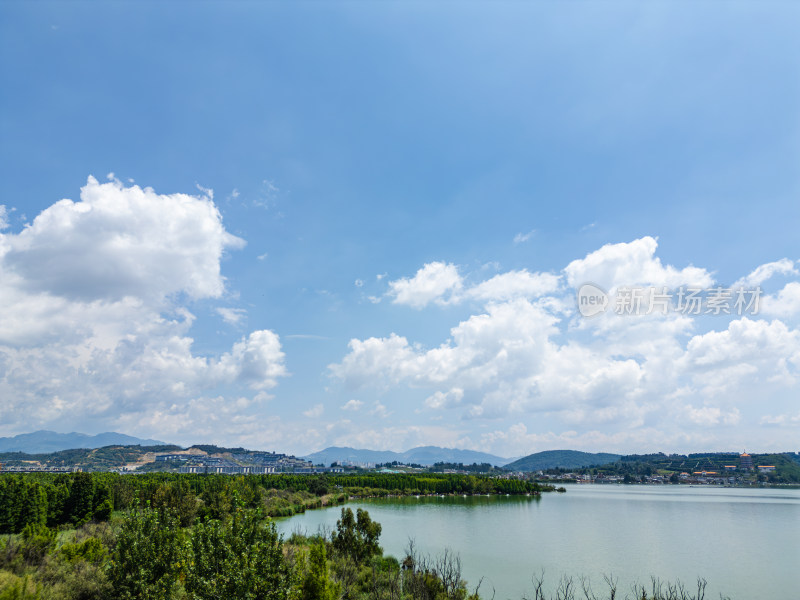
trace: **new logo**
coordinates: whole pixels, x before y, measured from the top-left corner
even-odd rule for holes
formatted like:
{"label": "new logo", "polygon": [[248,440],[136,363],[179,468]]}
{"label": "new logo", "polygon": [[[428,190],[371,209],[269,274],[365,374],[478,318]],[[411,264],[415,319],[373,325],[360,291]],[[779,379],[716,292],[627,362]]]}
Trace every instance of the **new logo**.
{"label": "new logo", "polygon": [[578,289],[577,298],[578,309],[581,315],[585,317],[591,317],[603,312],[608,308],[609,302],[608,294],[602,289],[596,285],[591,283],[585,283]]}

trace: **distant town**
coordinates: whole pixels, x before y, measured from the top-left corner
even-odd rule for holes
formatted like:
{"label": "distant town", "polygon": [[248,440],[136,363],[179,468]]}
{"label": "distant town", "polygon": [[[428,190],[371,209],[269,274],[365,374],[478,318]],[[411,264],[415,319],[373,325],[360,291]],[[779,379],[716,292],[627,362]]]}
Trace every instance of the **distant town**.
{"label": "distant town", "polygon": [[621,457],[619,461],[599,466],[568,470],[558,468],[539,471],[537,475],[540,479],[555,482],[591,483],[600,484],[679,484],[741,486],[764,485],[788,485],[800,483],[800,454],[795,453],[773,454],[751,454],[744,452],[738,455],[722,453],[679,455],[634,455]]}

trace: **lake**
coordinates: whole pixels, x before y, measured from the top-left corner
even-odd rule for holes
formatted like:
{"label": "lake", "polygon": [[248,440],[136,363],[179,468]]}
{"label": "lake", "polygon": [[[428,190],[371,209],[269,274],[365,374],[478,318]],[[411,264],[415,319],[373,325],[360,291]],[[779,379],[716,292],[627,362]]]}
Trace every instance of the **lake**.
{"label": "lake", "polygon": [[[539,499],[528,497],[428,497],[356,501],[345,506],[365,508],[383,527],[380,541],[385,553],[402,559],[409,538],[413,538],[421,553],[435,555],[448,548],[461,555],[463,574],[472,590],[482,576],[481,597],[491,600],[493,587],[498,600],[532,597],[531,577],[544,571],[547,588],[553,590],[561,575],[587,576],[597,593],[604,591],[603,574],[614,574],[624,597],[634,582],[649,583],[651,575],[672,582],[679,579],[692,591],[699,576],[707,580],[706,599],[718,599],[720,594],[735,599],[800,599],[800,490],[673,486],[571,485],[564,494],[550,493]],[[287,536],[296,530],[314,533],[321,527],[334,528],[341,507],[331,507],[278,520],[278,529]]]}

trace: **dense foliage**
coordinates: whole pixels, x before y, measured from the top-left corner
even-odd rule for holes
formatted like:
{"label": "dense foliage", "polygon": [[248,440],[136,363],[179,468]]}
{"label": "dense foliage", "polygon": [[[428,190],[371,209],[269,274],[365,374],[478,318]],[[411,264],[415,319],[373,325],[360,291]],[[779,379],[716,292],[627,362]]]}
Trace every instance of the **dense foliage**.
{"label": "dense foliage", "polygon": [[77,527],[91,520],[102,521],[108,520],[114,508],[113,493],[113,476],[82,473],[52,476],[26,475],[0,475],[0,533],[19,533],[27,526],[47,525],[51,527],[69,524]]}
{"label": "dense foliage", "polygon": [[[384,555],[380,546],[381,526],[364,511],[343,507],[334,532],[309,537],[297,534],[283,541],[266,512],[293,502],[328,503],[345,499],[348,491],[391,493],[537,492],[538,487],[524,482],[459,475],[375,475],[322,477],[283,475],[242,477],[156,474],[137,476],[99,474],[41,475],[0,475],[0,518],[6,533],[0,536],[0,600],[212,600],[478,600],[477,589],[470,593],[463,579],[459,557],[447,552],[437,557],[420,556],[411,541],[402,562]],[[637,599],[673,597],[637,591]],[[537,599],[544,598],[540,588],[534,590]]]}
{"label": "dense foliage", "polygon": [[90,521],[106,522],[114,511],[127,511],[137,503],[155,508],[167,508],[173,511],[181,526],[187,527],[197,518],[219,519],[230,512],[234,495],[244,507],[261,509],[269,516],[285,516],[331,503],[344,501],[347,496],[379,496],[403,494],[518,494],[537,493],[545,489],[530,482],[464,475],[442,474],[379,474],[316,476],[284,474],[231,476],[223,475],[177,474],[120,475],[109,473],[80,473],[62,474],[34,473],[30,474],[0,474],[0,533],[20,533],[26,525],[79,526]]}

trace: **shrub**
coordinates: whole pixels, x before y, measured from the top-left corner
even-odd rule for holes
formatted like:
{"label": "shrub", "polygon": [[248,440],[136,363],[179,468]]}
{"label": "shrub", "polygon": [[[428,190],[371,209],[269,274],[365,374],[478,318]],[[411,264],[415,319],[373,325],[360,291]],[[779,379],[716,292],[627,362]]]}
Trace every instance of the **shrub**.
{"label": "shrub", "polygon": [[339,586],[333,583],[329,578],[326,552],[324,543],[318,542],[312,545],[309,554],[309,567],[304,579],[302,589],[302,600],[337,600],[339,593]]}
{"label": "shrub", "polygon": [[90,562],[77,562],[75,563],[66,563],[69,568],[59,573],[58,581],[46,591],[48,600],[103,600],[113,597],[114,591],[105,569],[101,566]]}
{"label": "shrub", "polygon": [[44,525],[38,524],[37,525],[29,524],[23,529],[22,536],[23,541],[21,548],[22,555],[26,564],[31,565],[37,565],[41,564],[47,554],[55,545],[57,531],[49,529]]}
{"label": "shrub", "polygon": [[107,550],[100,540],[92,537],[78,543],[66,543],[60,548],[59,552],[63,559],[72,563],[80,561],[95,563],[101,562],[107,556]]}
{"label": "shrub", "polygon": [[38,586],[27,577],[21,578],[15,578],[0,590],[0,600],[38,600],[42,598]]}

